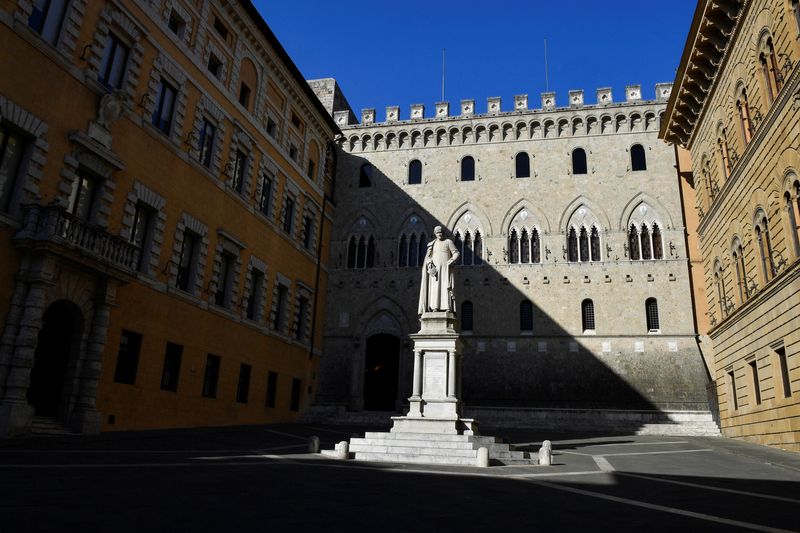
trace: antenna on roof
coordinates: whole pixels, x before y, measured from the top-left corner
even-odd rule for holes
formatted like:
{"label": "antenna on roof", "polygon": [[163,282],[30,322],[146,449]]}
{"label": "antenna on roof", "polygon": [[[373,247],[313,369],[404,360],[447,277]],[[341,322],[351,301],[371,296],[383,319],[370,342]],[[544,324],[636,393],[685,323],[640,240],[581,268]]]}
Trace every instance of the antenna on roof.
{"label": "antenna on roof", "polygon": [[544,42],[544,58],[545,72],[546,88],[546,92],[549,92],[549,81],[548,72],[547,51],[547,41],[545,37]]}
{"label": "antenna on roof", "polygon": [[445,96],[445,55],[446,51],[443,47],[442,52],[442,86],[441,99],[440,101],[444,102]]}

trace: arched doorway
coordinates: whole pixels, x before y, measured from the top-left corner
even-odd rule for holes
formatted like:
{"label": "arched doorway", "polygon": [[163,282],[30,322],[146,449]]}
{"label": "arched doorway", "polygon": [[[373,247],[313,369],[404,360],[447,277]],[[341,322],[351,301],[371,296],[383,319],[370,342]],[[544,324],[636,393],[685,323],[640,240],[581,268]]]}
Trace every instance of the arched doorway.
{"label": "arched doorway", "polygon": [[399,364],[400,339],[392,334],[380,333],[367,338],[366,347],[364,382],[364,409],[380,411],[395,411],[398,392]]}
{"label": "arched doorway", "polygon": [[29,404],[34,407],[36,416],[53,417],[59,416],[64,394],[65,380],[69,363],[79,351],[83,325],[80,309],[73,303],[63,299],[50,305],[43,314],[43,324],[39,334],[27,397]]}

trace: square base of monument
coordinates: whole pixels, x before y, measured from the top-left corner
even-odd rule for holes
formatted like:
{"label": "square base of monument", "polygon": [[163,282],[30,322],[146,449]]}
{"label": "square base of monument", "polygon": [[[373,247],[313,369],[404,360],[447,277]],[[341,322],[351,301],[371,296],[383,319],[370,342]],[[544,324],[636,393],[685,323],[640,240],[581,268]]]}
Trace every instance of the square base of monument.
{"label": "square base of monument", "polygon": [[397,416],[392,417],[393,425],[389,432],[394,433],[440,434],[463,435],[478,435],[478,424],[474,419],[460,418],[447,418],[404,416]]}

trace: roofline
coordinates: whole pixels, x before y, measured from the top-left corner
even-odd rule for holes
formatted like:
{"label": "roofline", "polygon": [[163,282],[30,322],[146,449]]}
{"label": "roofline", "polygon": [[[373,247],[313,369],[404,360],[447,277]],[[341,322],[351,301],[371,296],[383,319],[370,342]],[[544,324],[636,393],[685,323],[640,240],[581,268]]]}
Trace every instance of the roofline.
{"label": "roofline", "polygon": [[326,124],[332,129],[334,134],[341,133],[340,129],[331,116],[324,107],[317,96],[308,84],[306,80],[267,23],[254,5],[251,0],[238,0],[241,5],[276,52],[291,74],[311,101],[313,105],[322,116]]}

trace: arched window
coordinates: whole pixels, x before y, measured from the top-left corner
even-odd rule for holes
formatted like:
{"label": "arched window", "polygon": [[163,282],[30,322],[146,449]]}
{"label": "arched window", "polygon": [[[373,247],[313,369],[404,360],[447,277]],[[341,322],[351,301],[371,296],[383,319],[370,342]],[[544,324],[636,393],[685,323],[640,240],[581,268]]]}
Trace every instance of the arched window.
{"label": "arched window", "polygon": [[412,234],[409,240],[408,249],[408,264],[413,267],[418,265],[418,254],[419,250],[417,242],[417,238],[415,234]]}
{"label": "arched window", "polygon": [[428,243],[426,233],[423,232],[420,236],[418,247],[418,257],[416,265],[419,267],[423,265],[427,251],[427,245]]}
{"label": "arched window", "polygon": [[461,331],[464,332],[469,331],[473,331],[473,305],[471,301],[467,300],[462,302],[461,309]]}
{"label": "arched window", "polygon": [[728,315],[728,308],[726,290],[722,267],[718,259],[715,263],[714,271],[714,280],[717,291],[718,300],[720,308],[721,316],[724,317]]}
{"label": "arched window", "polygon": [[660,332],[660,326],[659,321],[657,300],[654,298],[648,298],[645,303],[646,318],[647,328],[649,333],[655,333]]}
{"label": "arched window", "polygon": [[646,224],[642,224],[641,229],[640,237],[641,241],[641,258],[644,260],[648,260],[652,258],[651,249],[651,245],[649,229]]}
{"label": "arched window", "polygon": [[373,268],[375,265],[375,244],[374,239],[371,235],[368,241],[366,253],[366,268]]}
{"label": "arched window", "polygon": [[752,124],[750,116],[750,110],[746,92],[746,91],[743,87],[740,92],[739,97],[736,102],[737,111],[739,116],[740,128],[744,145],[748,144],[750,142],[753,133],[752,128]]}
{"label": "arched window", "polygon": [[520,303],[520,330],[523,332],[533,332],[533,307],[531,301],[525,300]]}
{"label": "arched window", "polygon": [[636,144],[631,147],[630,151],[631,163],[631,171],[646,171],[646,158],[645,151],[643,146],[639,144]]}
{"label": "arched window", "polygon": [[520,246],[520,262],[524,264],[530,262],[530,243],[528,235],[527,230],[523,229],[521,233]]}
{"label": "arched window", "polygon": [[480,231],[476,230],[475,235],[473,246],[474,258],[474,265],[482,265],[482,237]]}
{"label": "arched window", "polygon": [[734,245],[732,253],[733,262],[735,266],[738,296],[740,304],[744,303],[747,298],[747,293],[746,274],[742,244],[737,240]]}
{"label": "arched window", "polygon": [[409,163],[408,180],[408,184],[422,184],[422,163],[418,160],[413,160]]}
{"label": "arched window", "polygon": [[599,233],[596,227],[592,226],[590,234],[591,261],[601,261],[600,242]]}
{"label": "arched window", "polygon": [[347,256],[347,268],[355,268],[356,264],[356,251],[357,247],[356,243],[356,239],[353,235],[349,240]]}
{"label": "arched window", "polygon": [[461,161],[461,181],[475,181],[475,163],[474,159],[470,156],[465,156]]}
{"label": "arched window", "polygon": [[465,232],[462,258],[463,260],[463,264],[469,266],[473,264],[472,247],[472,240],[471,236],[469,232]]}
{"label": "arched window", "polygon": [[533,228],[531,234],[531,263],[540,263],[541,261],[540,242],[539,233],[537,228]]}
{"label": "arched window", "polygon": [[578,251],[578,241],[576,231],[574,227],[571,227],[568,232],[567,246],[568,258],[568,262],[576,262],[579,260]]}
{"label": "arched window", "polygon": [[663,243],[660,228],[658,224],[654,222],[653,227],[652,235],[653,251],[653,258],[658,260],[663,259]]}
{"label": "arched window", "polygon": [[364,237],[361,237],[358,242],[357,253],[356,268],[364,268],[366,263],[366,243]]}
{"label": "arched window", "polygon": [[398,267],[404,267],[408,266],[408,247],[407,240],[405,234],[403,234],[400,239],[399,245],[398,256]]}
{"label": "arched window", "polygon": [[528,154],[524,152],[521,152],[516,155],[515,162],[516,178],[525,178],[530,177],[530,159]]}
{"label": "arched window", "polygon": [[585,227],[581,227],[579,237],[579,259],[582,261],[587,261],[590,259],[589,254],[589,244],[588,233]]}
{"label": "arched window", "polygon": [[517,230],[513,229],[510,234],[509,241],[509,264],[515,264],[519,263],[519,244]]}
{"label": "arched window", "polygon": [[584,333],[595,332],[595,318],[593,301],[590,299],[583,300],[581,305],[582,319],[582,328]]}
{"label": "arched window", "polygon": [[640,260],[640,246],[639,235],[637,229],[635,225],[631,224],[629,231],[628,245],[629,251],[629,258],[632,260]]}
{"label": "arched window", "polygon": [[761,51],[759,57],[762,78],[766,91],[768,102],[770,105],[777,96],[781,89],[782,85],[780,72],[778,66],[772,39],[771,37],[765,37],[761,45]]}
{"label": "arched window", "polygon": [[372,186],[373,168],[371,164],[366,163],[361,166],[359,174],[359,188],[367,188]]}
{"label": "arched window", "polygon": [[[800,211],[800,199],[796,202],[792,202],[791,194],[787,191],[784,195],[785,206],[793,245],[794,255],[795,258],[800,257],[800,228],[798,228],[798,215],[795,211],[795,203],[797,203],[798,210]],[[800,182],[795,182],[795,188],[800,190]]]}
{"label": "arched window", "polygon": [[756,237],[760,254],[763,279],[765,285],[775,275],[775,269],[772,256],[771,239],[770,240],[768,221],[762,212],[755,227]]}
{"label": "arched window", "polygon": [[583,174],[587,174],[587,159],[585,150],[581,148],[575,148],[572,153],[572,174],[575,175]]}
{"label": "arched window", "polygon": [[723,128],[721,132],[721,135],[718,139],[718,146],[720,151],[721,157],[722,174],[724,179],[726,179],[730,176],[731,170],[728,147],[726,130]]}
{"label": "arched window", "polygon": [[455,264],[459,265],[463,264],[464,254],[464,250],[462,238],[460,232],[456,231],[454,235],[453,241],[455,246],[459,253],[459,256],[455,263]]}

